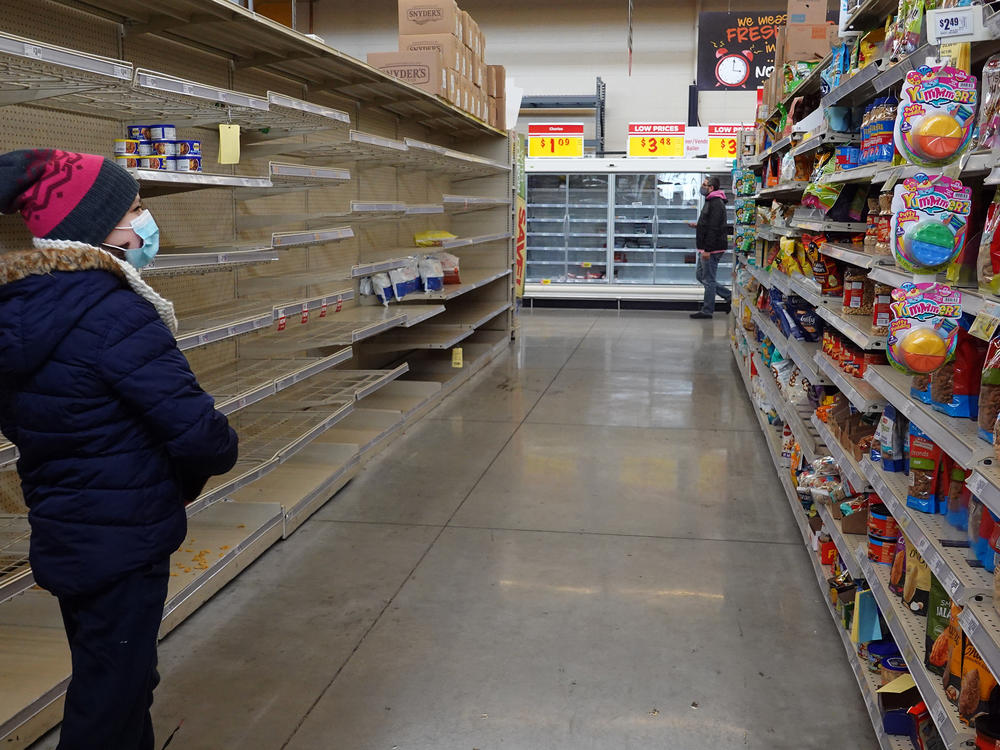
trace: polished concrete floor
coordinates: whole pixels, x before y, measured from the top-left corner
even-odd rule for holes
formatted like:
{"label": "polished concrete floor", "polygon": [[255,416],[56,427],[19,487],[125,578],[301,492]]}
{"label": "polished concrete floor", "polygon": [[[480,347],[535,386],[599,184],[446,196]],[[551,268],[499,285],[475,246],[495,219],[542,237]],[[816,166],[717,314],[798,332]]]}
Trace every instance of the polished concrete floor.
{"label": "polished concrete floor", "polygon": [[871,725],[732,360],[723,320],[691,321],[684,312],[525,311],[520,339],[511,350],[407,432],[292,537],[276,546],[173,633],[161,646],[162,682],[153,711],[160,742],[183,721],[170,750],[476,750],[775,749],[876,747]]}

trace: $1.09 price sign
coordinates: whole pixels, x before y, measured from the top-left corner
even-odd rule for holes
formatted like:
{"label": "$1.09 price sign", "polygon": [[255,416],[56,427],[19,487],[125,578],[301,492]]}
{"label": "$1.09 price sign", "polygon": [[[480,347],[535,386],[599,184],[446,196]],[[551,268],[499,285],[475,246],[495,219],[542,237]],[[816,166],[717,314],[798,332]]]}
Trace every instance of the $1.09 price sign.
{"label": "$1.09 price sign", "polygon": [[683,157],[685,152],[684,139],[686,127],[684,123],[630,123],[628,133],[628,156],[633,157]]}
{"label": "$1.09 price sign", "polygon": [[720,158],[735,159],[738,154],[738,135],[742,130],[752,128],[752,125],[730,124],[708,124],[709,158]]}
{"label": "$1.09 price sign", "polygon": [[529,143],[529,157],[582,158],[584,149],[584,123],[531,123],[529,127],[528,139]]}

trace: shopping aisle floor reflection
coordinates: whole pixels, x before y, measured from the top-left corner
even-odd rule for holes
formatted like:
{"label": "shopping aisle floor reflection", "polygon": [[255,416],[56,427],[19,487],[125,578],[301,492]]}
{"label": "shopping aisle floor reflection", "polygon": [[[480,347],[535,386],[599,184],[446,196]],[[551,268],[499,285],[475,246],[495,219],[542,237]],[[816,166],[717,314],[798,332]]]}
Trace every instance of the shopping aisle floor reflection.
{"label": "shopping aisle floor reflection", "polygon": [[401,437],[290,539],[276,546],[161,644],[162,680],[153,712],[160,741],[183,721],[171,750],[249,747],[262,750],[621,750],[625,748],[874,748],[877,742],[731,358],[724,320],[691,321],[684,312],[535,311],[523,313],[521,336],[513,348]]}

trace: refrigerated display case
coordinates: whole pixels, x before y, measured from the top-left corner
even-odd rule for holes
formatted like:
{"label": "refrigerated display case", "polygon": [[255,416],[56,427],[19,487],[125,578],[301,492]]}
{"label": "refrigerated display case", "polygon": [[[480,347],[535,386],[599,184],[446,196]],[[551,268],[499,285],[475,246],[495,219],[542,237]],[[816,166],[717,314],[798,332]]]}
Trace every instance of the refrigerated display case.
{"label": "refrigerated display case", "polygon": [[[528,159],[527,251],[525,297],[532,298],[677,300],[700,298],[702,291],[695,277],[696,257],[694,226],[704,201],[699,189],[705,173],[716,174],[729,193],[731,164],[727,160],[687,159],[586,159],[570,160]],[[732,256],[727,254],[720,265],[720,280],[731,274]],[[731,200],[728,205],[730,225],[734,220]]]}

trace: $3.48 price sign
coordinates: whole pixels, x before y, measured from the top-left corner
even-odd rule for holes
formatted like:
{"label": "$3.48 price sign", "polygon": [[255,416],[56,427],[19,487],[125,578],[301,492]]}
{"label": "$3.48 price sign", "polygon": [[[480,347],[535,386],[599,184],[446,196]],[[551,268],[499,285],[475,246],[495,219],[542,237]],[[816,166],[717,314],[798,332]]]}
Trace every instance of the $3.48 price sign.
{"label": "$3.48 price sign", "polygon": [[628,156],[633,157],[683,157],[685,152],[684,136],[685,132],[685,123],[630,123],[628,133]]}
{"label": "$3.48 price sign", "polygon": [[529,127],[528,138],[529,142],[528,157],[546,157],[579,158],[583,156],[584,146],[584,125],[580,123],[531,123]]}
{"label": "$3.48 price sign", "polygon": [[683,138],[671,137],[640,137],[630,136],[629,154],[636,156],[683,156],[684,152]]}

